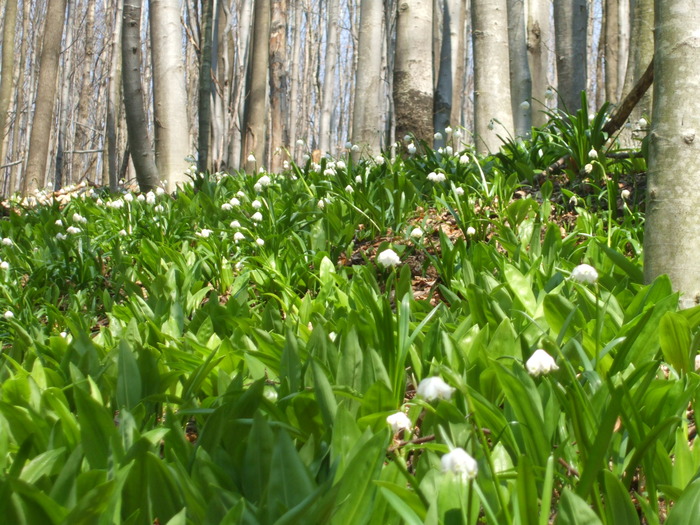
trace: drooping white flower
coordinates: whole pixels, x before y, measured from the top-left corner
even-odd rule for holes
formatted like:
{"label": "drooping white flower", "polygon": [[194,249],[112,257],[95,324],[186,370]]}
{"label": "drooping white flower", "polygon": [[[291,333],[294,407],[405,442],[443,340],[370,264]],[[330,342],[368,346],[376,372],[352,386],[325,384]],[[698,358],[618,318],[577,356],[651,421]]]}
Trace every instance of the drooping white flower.
{"label": "drooping white flower", "polygon": [[142,202],[146,200],[146,197],[142,194],[140,194],[136,196],[137,201]]}
{"label": "drooping white flower", "polygon": [[648,125],[648,121],[643,117],[639,119],[638,124],[639,128],[644,129],[646,129]]}
{"label": "drooping white flower", "polygon": [[241,227],[241,225],[239,221],[238,220],[234,220],[230,223],[230,227],[233,229],[236,229]]}
{"label": "drooping white flower", "polygon": [[522,111],[526,111],[529,110],[530,106],[530,103],[526,100],[524,101],[522,101],[519,106]]}
{"label": "drooping white flower", "polygon": [[434,140],[439,141],[443,139],[443,137],[442,133],[438,132],[437,131],[434,135]]}
{"label": "drooping white flower", "polygon": [[320,199],[317,203],[317,207],[320,209],[324,209],[325,207],[325,201],[322,199]]}
{"label": "drooping white flower", "polygon": [[156,200],[156,196],[154,192],[153,191],[149,191],[146,195],[146,202],[149,204],[155,204]]}
{"label": "drooping white flower", "polygon": [[123,237],[128,235],[127,231],[125,229],[121,229],[118,233],[118,235]]}
{"label": "drooping white flower", "polygon": [[158,186],[156,189],[156,195],[160,196],[164,195],[165,191],[163,187]]}
{"label": "drooping white flower", "polygon": [[415,154],[417,150],[415,145],[413,143],[409,143],[407,146],[407,150],[410,155],[411,155]]}
{"label": "drooping white flower", "polygon": [[259,212],[255,212],[251,217],[252,220],[256,222],[261,222],[263,219],[261,212],[257,211]]}
{"label": "drooping white flower", "polygon": [[123,198],[125,202],[132,202],[134,199],[134,197],[132,193],[128,192],[129,193],[124,194]]}
{"label": "drooping white flower", "polygon": [[467,165],[469,162],[469,158],[466,154],[460,156],[459,161],[460,165]]}
{"label": "drooping white flower", "polygon": [[423,232],[424,233],[422,229],[418,227],[416,227],[410,232],[410,236],[415,239],[419,239],[423,236]]}
{"label": "drooping white flower", "polygon": [[64,240],[68,237],[66,235],[60,232],[56,234],[55,238],[58,240]]}
{"label": "drooping white flower", "polygon": [[13,246],[14,244],[13,240],[9,238],[3,238],[1,242],[2,242],[2,245],[7,246]]}
{"label": "drooping white flower", "polygon": [[7,261],[4,261],[0,262],[0,269],[3,270],[9,270],[10,266],[8,262]]}
{"label": "drooping white flower", "polygon": [[350,185],[348,185],[345,187],[345,191],[348,193],[352,193],[354,192],[354,188]]}
{"label": "drooping white flower", "polygon": [[380,155],[376,155],[374,159],[377,165],[383,165],[385,161],[384,157]]}
{"label": "drooping white flower", "polygon": [[253,188],[256,193],[258,193],[262,192],[263,188],[263,187],[261,184],[257,183],[255,183]]}
{"label": "drooping white flower", "polygon": [[304,140],[300,139],[299,138],[296,142],[297,146],[303,146],[304,144]]}
{"label": "drooping white flower", "polygon": [[527,361],[526,366],[528,373],[536,377],[543,374],[547,374],[559,368],[556,364],[555,359],[543,349],[536,349]]}
{"label": "drooping white flower", "polygon": [[594,284],[598,278],[598,274],[596,270],[591,266],[587,264],[579,264],[571,273],[571,278],[576,281],[582,283]]}
{"label": "drooping white flower", "polygon": [[221,206],[222,211],[230,211],[233,207],[230,203],[226,202],[227,203],[223,203]]}
{"label": "drooping white flower", "polygon": [[339,169],[344,169],[346,168],[346,164],[344,161],[340,160],[339,159],[336,163],[336,168]]}
{"label": "drooping white flower", "polygon": [[444,153],[449,156],[451,156],[453,153],[453,148],[450,146],[446,146],[444,150]]}
{"label": "drooping white flower", "polygon": [[446,178],[445,174],[441,172],[432,172],[427,175],[427,179],[435,183],[443,182],[447,179]]}
{"label": "drooping white flower", "polygon": [[452,132],[453,131],[451,127],[449,126],[445,128],[445,133],[448,135],[450,135]]}
{"label": "drooping white flower", "polygon": [[72,235],[81,233],[82,230],[80,228],[72,226],[71,226],[66,229],[67,233]]}
{"label": "drooping white flower", "polygon": [[360,183],[362,183],[362,177],[361,175],[357,175],[355,178],[355,182],[359,184]]}
{"label": "drooping white flower", "polygon": [[79,223],[81,224],[85,224],[87,223],[87,219],[83,216],[78,213],[74,213],[72,217],[73,222]]}
{"label": "drooping white flower", "polygon": [[475,479],[478,472],[478,464],[476,460],[461,448],[456,448],[441,457],[441,464],[443,472],[453,474],[465,481]]}
{"label": "drooping white flower", "polygon": [[214,232],[210,229],[204,228],[198,232],[197,232],[194,234],[200,237],[207,238]]}
{"label": "drooping white flower", "polygon": [[263,239],[259,238],[257,238],[255,242],[256,242],[257,245],[261,247],[264,246],[265,242]]}
{"label": "drooping white flower", "polygon": [[626,200],[629,199],[631,192],[630,194],[630,190],[626,189],[623,189],[620,194],[622,198],[622,199]]}
{"label": "drooping white flower", "polygon": [[355,144],[353,146],[352,144],[351,150],[352,152],[356,152],[360,151],[360,149],[359,145]]}
{"label": "drooping white flower", "polygon": [[392,432],[395,434],[402,430],[406,430],[410,432],[412,429],[412,423],[410,419],[404,412],[397,412],[386,417],[387,423],[391,426]]}
{"label": "drooping white flower", "polygon": [[591,148],[591,149],[588,153],[589,158],[593,159],[597,159],[598,157],[598,152],[593,148]]}
{"label": "drooping white flower", "polygon": [[241,240],[244,240],[245,238],[244,234],[240,232],[235,232],[234,237],[234,241],[237,242]]}
{"label": "drooping white flower", "polygon": [[154,211],[158,213],[162,213],[164,211],[164,207],[161,205],[157,205],[154,207]]}
{"label": "drooping white flower", "polygon": [[266,187],[270,185],[272,181],[271,182],[271,178],[267,175],[263,175],[258,179],[257,183],[261,185],[262,187]]}
{"label": "drooping white flower", "polygon": [[262,203],[258,200],[256,198],[251,204],[252,207],[257,210],[261,208],[262,207]]}
{"label": "drooping white flower", "polygon": [[472,236],[476,234],[476,230],[473,226],[469,226],[466,232],[468,236]]}
{"label": "drooping white flower", "polygon": [[337,338],[337,333],[333,331],[331,331],[328,335],[329,339],[333,342],[335,342]]}
{"label": "drooping white flower", "polygon": [[458,139],[462,137],[462,133],[461,130],[458,129],[454,131],[453,136]]}
{"label": "drooping white flower", "polygon": [[335,170],[332,168],[326,168],[323,173],[324,173],[324,176],[331,177],[335,176],[336,174]]}
{"label": "drooping white flower", "polygon": [[57,219],[54,224],[57,226],[63,226],[63,223],[61,219]]}
{"label": "drooping white flower", "polygon": [[10,310],[6,310],[4,314],[4,316],[6,319],[10,319],[14,318],[14,313]]}
{"label": "drooping white flower", "polygon": [[591,163],[588,163],[584,166],[584,170],[586,174],[588,174],[592,173],[593,169],[593,165]]}
{"label": "drooping white flower", "polygon": [[236,194],[237,197],[241,198],[245,198],[246,196],[245,192],[244,192],[241,190],[239,190]]}
{"label": "drooping white flower", "polygon": [[400,262],[400,258],[394,250],[390,249],[386,249],[380,253],[376,256],[376,260],[377,264],[386,268],[392,267],[398,265]]}
{"label": "drooping white flower", "polygon": [[247,161],[253,163],[256,161],[255,157],[252,153],[247,157]]}
{"label": "drooping white flower", "polygon": [[236,197],[232,197],[229,202],[232,206],[239,206],[240,204],[240,200]]}
{"label": "drooping white flower", "polygon": [[432,401],[436,399],[442,399],[446,400],[450,399],[455,389],[446,384],[442,378],[438,376],[434,376],[423,379],[419,384],[417,390],[417,394],[428,401]]}
{"label": "drooping white flower", "polygon": [[465,191],[463,188],[458,186],[459,187],[455,187],[454,192],[457,196],[461,196],[464,195]]}

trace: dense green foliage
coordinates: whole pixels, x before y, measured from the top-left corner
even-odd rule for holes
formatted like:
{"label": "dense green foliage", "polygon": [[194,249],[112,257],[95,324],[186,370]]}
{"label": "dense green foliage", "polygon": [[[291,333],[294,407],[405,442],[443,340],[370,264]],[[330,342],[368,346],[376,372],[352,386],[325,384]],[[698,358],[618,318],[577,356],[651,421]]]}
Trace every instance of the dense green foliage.
{"label": "dense green foliage", "polygon": [[[690,523],[683,509],[696,508],[700,495],[700,450],[688,436],[699,380],[694,368],[700,310],[677,311],[678,298],[666,277],[644,286],[640,260],[643,214],[635,203],[639,191],[619,185],[644,168],[644,160],[608,161],[597,131],[603,119],[556,116],[549,128],[536,131],[531,141],[508,144],[499,155],[478,160],[469,152],[442,151],[404,158],[310,162],[279,175],[199,175],[173,195],[93,194],[31,207],[13,206],[0,225],[2,237],[0,319],[0,513],[8,523],[311,523],[547,523],[556,514],[558,524],[660,522],[674,502],[668,523]],[[473,481],[441,470],[441,458],[457,446],[467,451],[479,464]],[[421,379],[439,375],[454,391],[435,400],[413,395]],[[574,171],[539,185],[538,172],[562,155],[572,155]],[[525,363],[540,347],[555,358],[559,369],[537,376],[529,375]],[[589,284],[570,277],[581,262],[596,268],[599,279]],[[401,410],[413,428],[393,435],[386,418]],[[402,260],[397,266],[377,265],[376,255],[392,248]]]}

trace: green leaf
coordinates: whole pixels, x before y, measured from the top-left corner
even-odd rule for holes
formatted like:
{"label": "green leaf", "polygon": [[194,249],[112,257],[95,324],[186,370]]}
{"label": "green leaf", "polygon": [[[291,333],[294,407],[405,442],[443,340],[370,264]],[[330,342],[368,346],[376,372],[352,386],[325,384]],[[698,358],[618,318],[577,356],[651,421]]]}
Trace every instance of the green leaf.
{"label": "green leaf", "polygon": [[131,410],[141,401],[142,386],[140,372],[137,361],[132,350],[126,340],[122,339],[119,345],[117,385],[116,394],[119,407]]}
{"label": "green leaf", "polygon": [[81,440],[85,451],[85,455],[92,469],[106,469],[114,455],[118,461],[123,453],[121,449],[120,442],[114,422],[114,418],[105,407],[101,405],[82,389],[74,388],[73,391],[80,423]]}
{"label": "green leaf", "polygon": [[700,479],[697,479],[690,484],[675,503],[671,510],[665,523],[667,525],[696,525],[700,511]]}
{"label": "green leaf", "polygon": [[332,428],[337,408],[337,403],[331,386],[324,372],[314,358],[311,365],[314,381],[314,388],[323,419],[326,428]]}
{"label": "green leaf", "polygon": [[683,315],[673,312],[666,312],[661,319],[659,327],[659,340],[661,348],[665,361],[673,367],[677,372],[686,374],[690,371],[691,335],[690,325]]}
{"label": "green leaf", "polygon": [[[424,522],[405,500],[414,498],[419,501],[419,498],[413,493],[404,488],[394,484],[389,487],[389,484],[385,482],[377,482],[380,486],[379,490],[383,497],[387,500],[390,505],[399,515],[403,521],[401,522],[408,525],[420,525]],[[401,491],[401,495],[397,494]]]}
{"label": "green leaf", "polygon": [[608,524],[619,524],[634,523],[638,520],[638,516],[629,494],[619,478],[607,469],[603,471],[605,494],[605,507]]}
{"label": "green leaf", "polygon": [[558,525],[603,525],[600,519],[591,508],[587,502],[565,487],[559,502],[559,510],[555,524]]}

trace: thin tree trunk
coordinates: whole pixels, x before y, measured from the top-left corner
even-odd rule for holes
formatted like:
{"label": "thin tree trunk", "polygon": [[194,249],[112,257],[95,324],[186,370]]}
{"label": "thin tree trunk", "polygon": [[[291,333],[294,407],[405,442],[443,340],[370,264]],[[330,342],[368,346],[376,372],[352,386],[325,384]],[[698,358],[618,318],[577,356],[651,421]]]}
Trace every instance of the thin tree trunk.
{"label": "thin tree trunk", "polygon": [[141,191],[149,191],[159,185],[159,178],[148,130],[140,70],[141,64],[141,42],[140,35],[142,0],[124,0],[123,13],[122,42],[122,62],[124,104],[131,156],[136,173],[136,177]]}
{"label": "thin tree trunk", "polygon": [[485,0],[473,3],[472,9],[474,59],[474,114],[476,150],[481,153],[497,152],[502,142],[500,137],[507,138],[512,137],[514,132],[509,71],[502,65],[508,63],[509,56],[506,0]]}
{"label": "thin tree trunk", "polygon": [[[628,60],[623,92],[628,94],[642,76],[648,63],[652,60],[654,52],[654,5],[653,0],[635,0],[632,14],[631,39],[629,48],[630,52]],[[652,112],[652,91],[646,93],[632,111],[630,115],[633,129],[642,116],[650,116]],[[632,146],[632,131],[624,130],[621,137],[622,144],[626,146]],[[646,129],[641,132],[646,134]]]}
{"label": "thin tree trunk", "polygon": [[543,126],[547,121],[547,90],[551,84],[548,79],[549,59],[548,49],[546,44],[550,35],[549,0],[530,0],[529,4],[527,24],[527,43],[529,67],[531,72],[532,91],[532,124],[537,127]]}
{"label": "thin tree trunk", "polygon": [[200,48],[201,52],[200,59],[201,64],[199,78],[199,109],[198,154],[198,172],[207,172],[211,168],[209,161],[211,114],[212,79],[212,42],[213,20],[213,7],[214,0],[203,0],[203,27],[202,40],[200,40]]}
{"label": "thin tree trunk", "polygon": [[511,102],[515,133],[516,137],[529,137],[532,124],[531,98],[532,94],[532,83],[528,61],[527,40],[524,9],[524,0],[508,0],[507,10],[508,14],[508,25],[510,68]]}
{"label": "thin tree trunk", "polygon": [[555,32],[556,65],[558,84],[559,108],[570,113],[574,113],[581,107],[581,92],[587,89],[587,48],[586,44],[588,16],[586,0],[556,0],[553,5]]}
{"label": "thin tree trunk", "polygon": [[615,103],[619,100],[620,95],[618,85],[619,39],[619,0],[605,0],[604,15],[604,35],[605,79],[605,97],[608,102]]}
{"label": "thin tree trunk", "polygon": [[56,84],[58,76],[58,71],[61,42],[66,10],[66,0],[52,0],[48,5],[46,23],[41,54],[38,88],[35,103],[35,109],[28,154],[27,171],[23,183],[23,196],[42,187],[46,176],[47,159],[49,150],[54,113]]}
{"label": "thin tree trunk", "polygon": [[[245,145],[241,162],[249,173],[253,172],[256,166],[260,166],[264,163],[266,142],[266,98],[269,51],[270,17],[270,0],[256,0],[255,7],[253,39],[253,44],[249,66],[249,77],[247,83],[247,89],[245,119]],[[249,161],[250,154],[255,160]]]}
{"label": "thin tree trunk", "polygon": [[[444,134],[444,130],[450,125],[459,126],[459,111],[455,111],[456,102],[460,99],[454,96],[462,92],[462,79],[464,71],[464,43],[462,38],[464,23],[464,2],[460,0],[445,0],[443,4],[442,23],[442,39],[441,43],[438,78],[434,104],[434,129]],[[444,145],[444,137],[442,141],[436,141],[435,146]]]}
{"label": "thin tree trunk", "polygon": [[69,45],[64,54],[63,60],[62,76],[60,98],[59,124],[56,148],[56,159],[54,185],[54,191],[58,190],[69,182],[70,165],[66,163],[64,158],[65,150],[65,143],[68,132],[68,125],[71,105],[71,79],[73,71],[73,53],[74,47],[72,47],[74,23],[72,17],[72,5],[70,0],[67,2],[66,23],[66,41]]}
{"label": "thin tree trunk", "polygon": [[700,138],[697,134],[700,129],[700,48],[697,44],[697,29],[700,25],[700,0],[655,1],[654,99],[649,148],[647,199],[644,242],[644,272],[647,283],[662,274],[668,274],[675,290],[681,292],[680,307],[690,307],[700,304],[700,272],[696,271],[700,264],[700,210],[693,190],[700,182]]}
{"label": "thin tree trunk", "polygon": [[326,21],[327,32],[324,69],[324,78],[321,102],[321,112],[319,142],[319,148],[322,154],[330,153],[331,149],[331,123],[333,108],[335,104],[334,93],[335,82],[337,71],[336,65],[338,53],[337,49],[338,43],[339,0],[329,0],[328,5]]}
{"label": "thin tree trunk", "polygon": [[286,50],[287,45],[286,22],[287,0],[272,0],[272,13],[271,32],[269,45],[270,75],[270,99],[271,109],[270,113],[271,121],[270,147],[271,153],[270,171],[277,172],[281,170],[285,156],[282,148],[289,147],[286,122],[288,114],[287,93]]}
{"label": "thin tree trunk", "polygon": [[119,120],[121,73],[121,49],[122,15],[123,9],[122,0],[115,0],[115,16],[111,44],[111,60],[109,78],[109,85],[107,105],[106,129],[108,176],[110,191],[114,192],[118,191],[118,159],[117,124]]}
{"label": "thin tree trunk", "polygon": [[303,13],[302,4],[299,0],[295,5],[294,16],[294,20],[292,28],[293,33],[293,45],[291,67],[290,96],[289,133],[290,147],[293,148],[292,153],[292,157],[296,162],[300,161],[297,152],[302,149],[296,146],[299,112],[299,86],[301,82],[302,67],[301,66],[302,30],[302,21]]}
{"label": "thin tree trunk", "polygon": [[[89,119],[90,101],[95,96],[94,71],[95,5],[98,3],[92,0],[87,0],[87,11],[85,15],[85,29],[83,37],[84,51],[82,75],[75,126],[74,149],[86,150],[91,148]],[[84,167],[91,165],[91,156],[73,155],[71,163],[72,167],[71,172],[76,176],[74,180],[79,180],[84,173]],[[66,183],[73,182],[67,178]]]}
{"label": "thin tree trunk", "polygon": [[14,70],[15,40],[17,16],[17,0],[7,0],[4,16],[4,22],[2,46],[2,72],[0,78],[0,165],[5,163],[4,137],[8,135],[9,125],[7,117],[11,99]]}

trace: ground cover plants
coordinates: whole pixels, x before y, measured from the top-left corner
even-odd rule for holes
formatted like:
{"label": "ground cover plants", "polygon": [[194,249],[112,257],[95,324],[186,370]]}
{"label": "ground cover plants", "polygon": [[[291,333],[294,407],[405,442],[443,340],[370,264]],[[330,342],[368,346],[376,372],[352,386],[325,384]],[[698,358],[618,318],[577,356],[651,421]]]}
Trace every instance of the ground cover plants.
{"label": "ground cover plants", "polygon": [[[446,148],[421,154],[407,136],[394,159],[389,154],[354,162],[350,155],[292,166],[280,174],[191,174],[192,181],[173,192],[110,194],[102,189],[84,187],[41,204],[12,201],[0,223],[0,341],[0,514],[10,523],[339,523],[491,523],[691,523],[700,495],[693,409],[700,381],[695,371],[700,309],[677,311],[678,298],[666,277],[644,285],[642,273],[643,158],[611,159],[599,131],[603,117],[560,115],[526,141],[508,143],[498,155],[478,158],[449,134]],[[541,171],[566,154],[573,158],[562,173],[543,176]]]}

